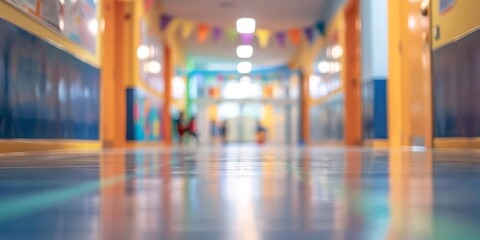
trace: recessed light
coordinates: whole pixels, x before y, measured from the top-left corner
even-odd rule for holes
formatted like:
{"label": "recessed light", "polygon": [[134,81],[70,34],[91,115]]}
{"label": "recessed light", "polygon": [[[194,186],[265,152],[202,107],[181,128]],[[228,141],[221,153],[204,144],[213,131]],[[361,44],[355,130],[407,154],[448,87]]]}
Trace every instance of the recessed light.
{"label": "recessed light", "polygon": [[255,19],[251,18],[239,18],[236,23],[236,28],[238,33],[243,34],[251,34],[255,32],[256,27],[256,23]]}
{"label": "recessed light", "polygon": [[236,52],[238,57],[243,59],[247,59],[252,57],[253,55],[253,47],[249,45],[241,45],[237,47]]}

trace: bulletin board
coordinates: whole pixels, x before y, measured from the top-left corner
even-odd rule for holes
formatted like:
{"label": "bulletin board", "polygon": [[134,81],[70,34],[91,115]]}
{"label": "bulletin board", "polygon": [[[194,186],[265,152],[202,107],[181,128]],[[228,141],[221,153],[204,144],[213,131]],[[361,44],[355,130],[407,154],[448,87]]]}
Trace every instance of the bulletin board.
{"label": "bulletin board", "polygon": [[97,18],[97,4],[98,0],[3,0],[6,2],[29,15],[37,20],[48,28],[52,29],[61,33],[90,52],[96,54],[97,36],[99,25]]}

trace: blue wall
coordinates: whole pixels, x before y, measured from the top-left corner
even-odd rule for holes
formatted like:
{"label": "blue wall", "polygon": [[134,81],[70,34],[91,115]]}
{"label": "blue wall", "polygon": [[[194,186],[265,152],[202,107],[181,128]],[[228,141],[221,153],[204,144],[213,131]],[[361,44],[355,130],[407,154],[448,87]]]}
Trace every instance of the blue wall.
{"label": "blue wall", "polygon": [[386,86],[387,82],[385,79],[374,79],[363,83],[363,129],[364,139],[387,139],[388,135],[387,108],[387,90]]}
{"label": "blue wall", "polygon": [[480,30],[477,31],[455,42],[434,51],[432,56],[434,101],[434,137],[480,137],[480,43]]}
{"label": "blue wall", "polygon": [[364,139],[388,139],[387,112],[387,94],[388,58],[388,8],[386,0],[379,1],[377,0],[361,0],[361,16],[362,30],[361,34],[362,48],[362,88],[363,92],[362,96],[363,126]]}
{"label": "blue wall", "polygon": [[100,71],[50,44],[0,18],[0,138],[7,139],[19,138],[26,139],[82,139],[95,140],[99,139],[99,83]]}

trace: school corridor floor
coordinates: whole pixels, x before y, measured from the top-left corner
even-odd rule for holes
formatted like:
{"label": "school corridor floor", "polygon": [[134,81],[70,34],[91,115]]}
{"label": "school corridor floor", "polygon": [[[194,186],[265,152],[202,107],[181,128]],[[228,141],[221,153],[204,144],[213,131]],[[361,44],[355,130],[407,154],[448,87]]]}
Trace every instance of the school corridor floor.
{"label": "school corridor floor", "polygon": [[468,151],[427,151],[417,149],[320,148],[229,146],[192,149],[171,148],[81,153],[13,154],[0,156],[0,240],[21,239],[115,239],[249,239],[479,239],[480,232],[480,152]]}

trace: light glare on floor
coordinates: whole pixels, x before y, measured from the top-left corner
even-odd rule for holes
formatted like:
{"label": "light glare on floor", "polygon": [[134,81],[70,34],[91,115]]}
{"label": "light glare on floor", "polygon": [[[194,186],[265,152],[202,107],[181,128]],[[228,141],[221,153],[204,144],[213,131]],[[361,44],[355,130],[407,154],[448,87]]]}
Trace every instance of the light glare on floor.
{"label": "light glare on floor", "polygon": [[255,32],[256,27],[256,23],[255,19],[251,18],[239,18],[236,23],[236,28],[238,33],[243,34],[250,34]]}

